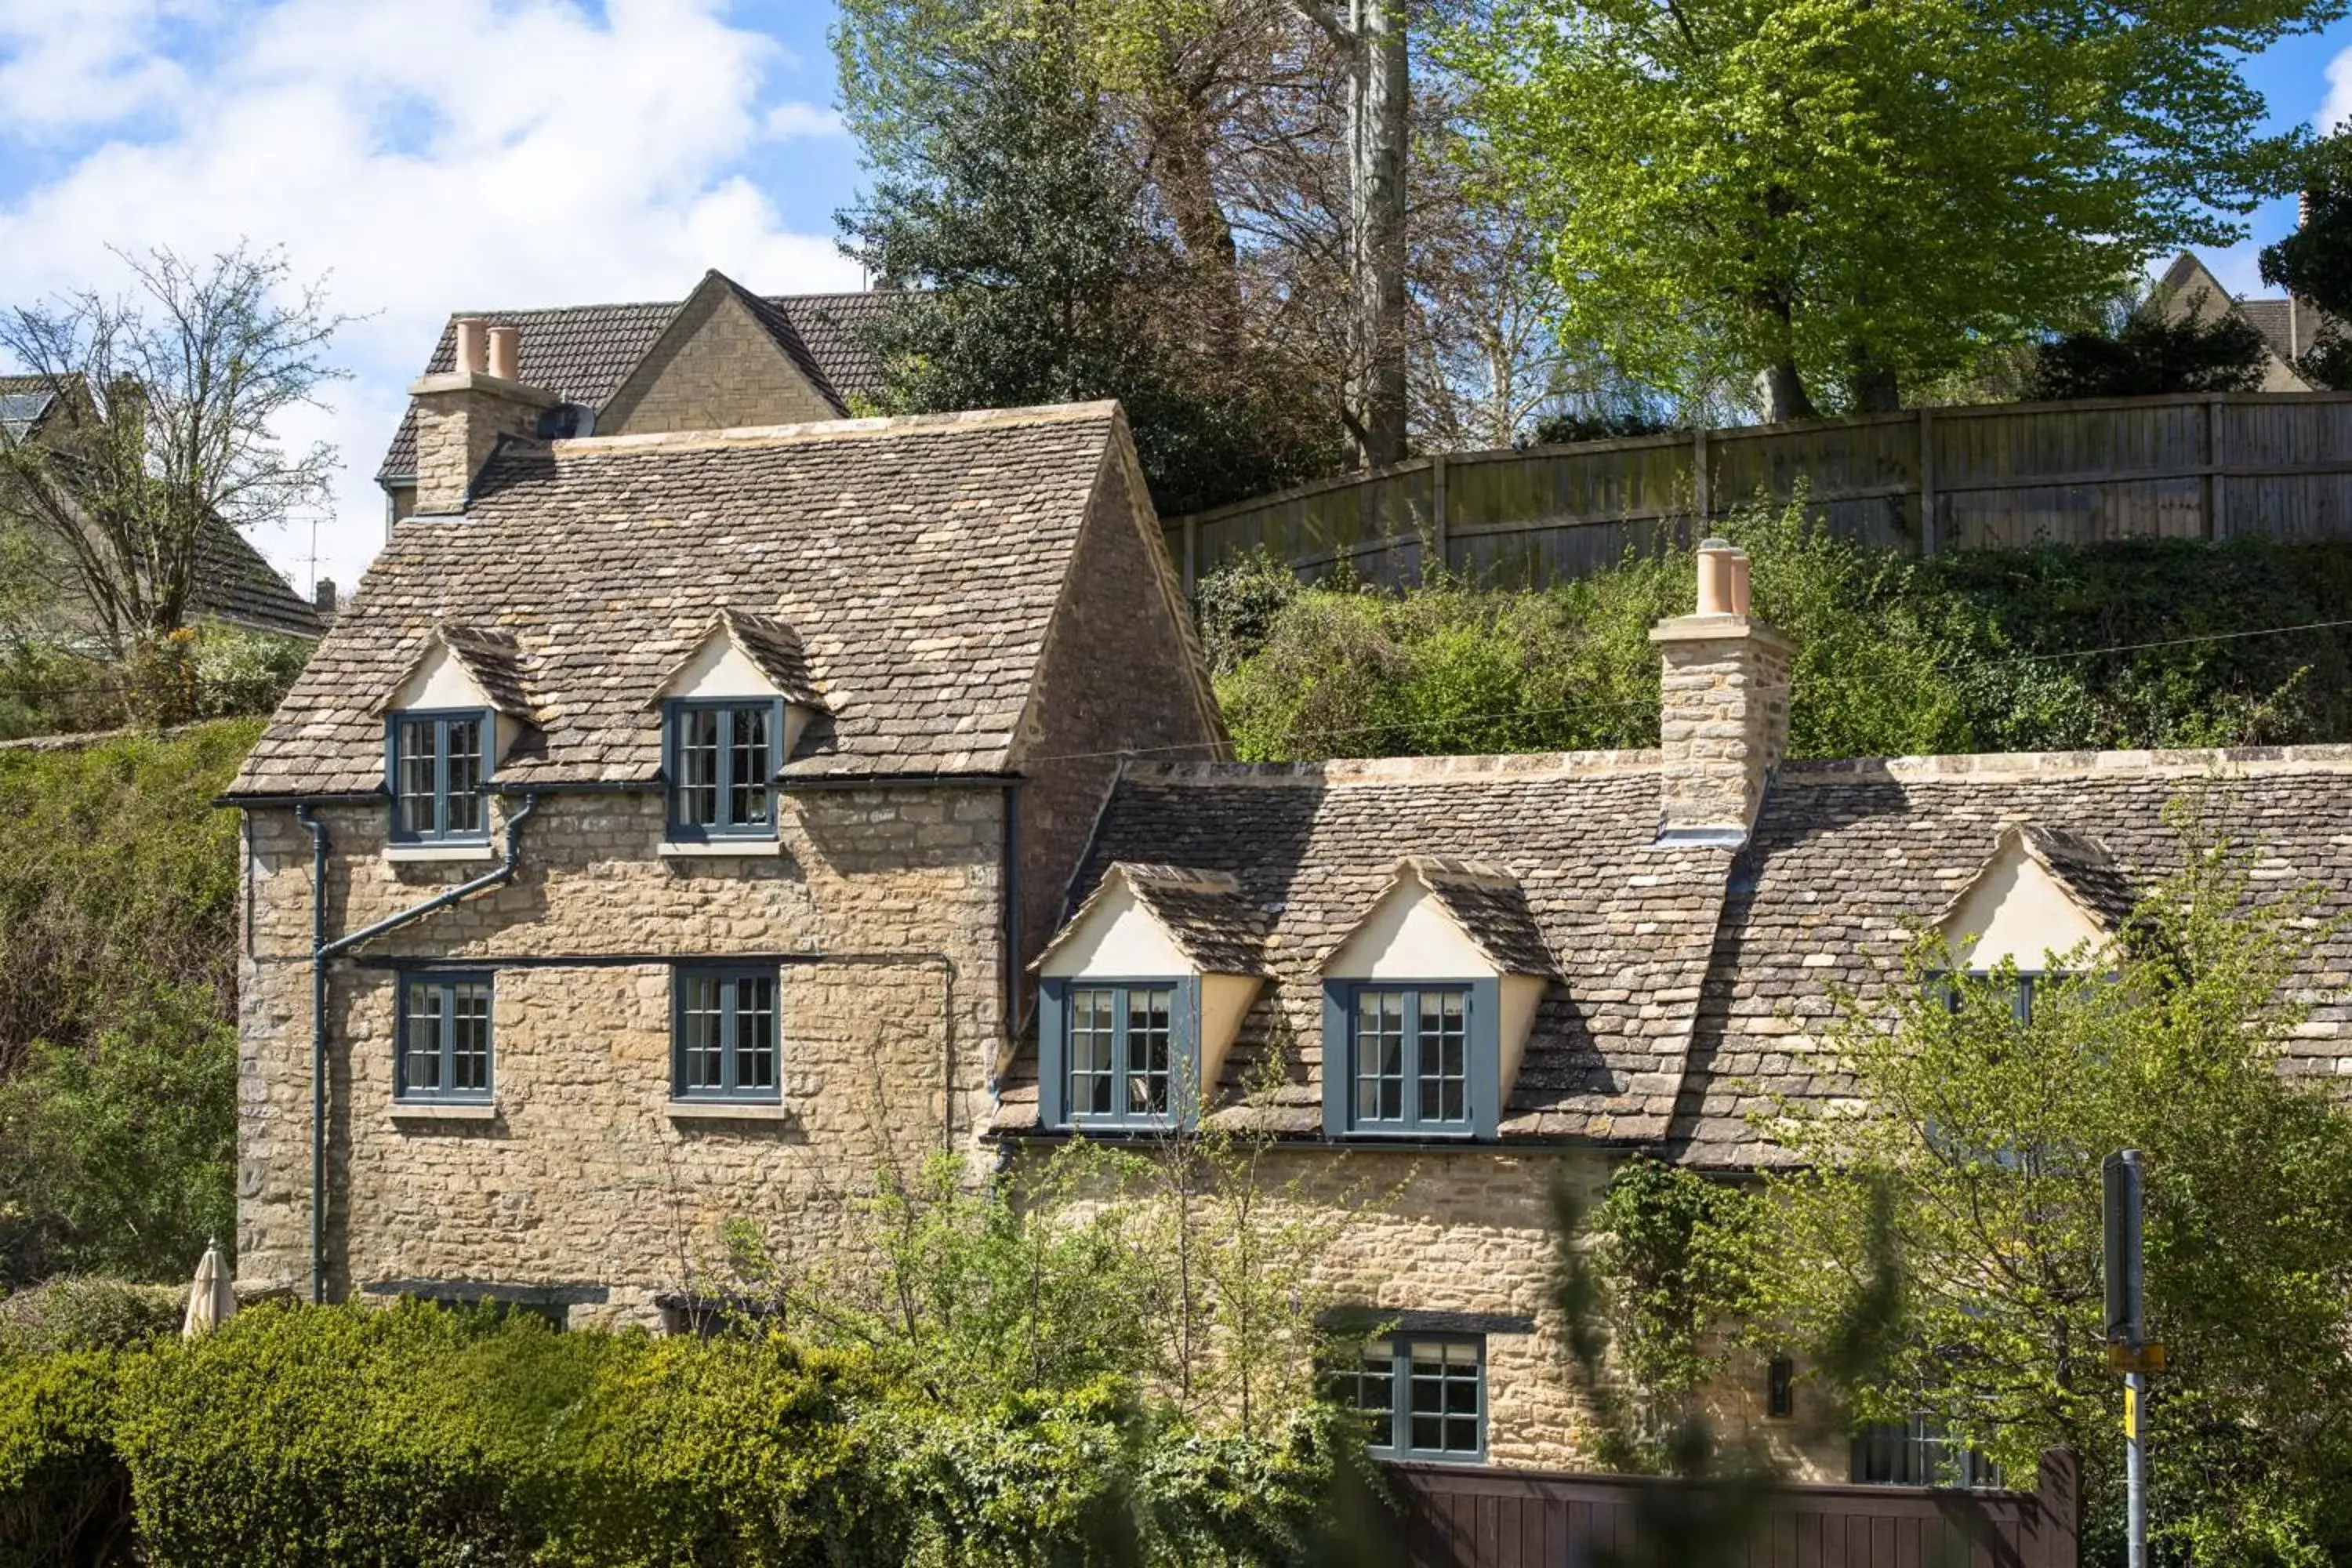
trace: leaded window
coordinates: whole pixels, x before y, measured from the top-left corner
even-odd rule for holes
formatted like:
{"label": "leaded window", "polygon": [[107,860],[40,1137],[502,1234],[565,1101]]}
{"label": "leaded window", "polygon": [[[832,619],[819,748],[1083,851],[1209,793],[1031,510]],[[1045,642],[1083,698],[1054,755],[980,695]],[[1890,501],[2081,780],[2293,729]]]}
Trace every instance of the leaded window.
{"label": "leaded window", "polygon": [[1352,1125],[1361,1130],[1456,1132],[1469,1128],[1469,995],[1465,987],[1364,985],[1354,989],[1349,1012]]}
{"label": "leaded window", "polygon": [[740,1100],[774,1102],[780,1100],[780,1030],[778,972],[772,966],[740,967],[698,966],[678,968],[675,976],[674,1090],[677,1098],[688,1100]]}
{"label": "leaded window", "polygon": [[782,726],[779,702],[770,700],[733,701],[681,701],[671,704],[668,742],[670,790],[669,829],[674,836],[686,838],[772,836],[775,825],[773,777],[782,761],[778,753]]}
{"label": "leaded window", "polygon": [[494,734],[494,717],[488,709],[401,712],[391,719],[388,742],[390,786],[394,800],[393,837],[407,842],[488,840],[488,827],[484,785],[490,768],[489,743]]}
{"label": "leaded window", "polygon": [[406,976],[401,982],[394,1097],[404,1101],[488,1101],[492,1093],[492,983],[488,974]]}
{"label": "leaded window", "polygon": [[1431,1335],[1398,1333],[1363,1341],[1351,1363],[1336,1367],[1328,1383],[1336,1397],[1363,1418],[1368,1440],[1375,1454],[1391,1458],[1476,1462],[1486,1451],[1486,1381],[1483,1338],[1470,1335]]}
{"label": "leaded window", "polygon": [[1073,1121],[1157,1124],[1170,1122],[1176,1111],[1177,987],[1172,984],[1072,984],[1066,1006],[1069,1110]]}

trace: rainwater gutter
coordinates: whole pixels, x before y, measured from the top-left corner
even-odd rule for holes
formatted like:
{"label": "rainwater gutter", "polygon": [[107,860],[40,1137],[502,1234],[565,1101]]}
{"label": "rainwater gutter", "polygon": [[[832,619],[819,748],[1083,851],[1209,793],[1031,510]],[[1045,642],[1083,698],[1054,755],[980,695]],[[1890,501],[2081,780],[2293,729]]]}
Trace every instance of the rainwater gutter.
{"label": "rainwater gutter", "polygon": [[330,847],[326,825],[316,817],[313,801],[305,800],[296,806],[297,820],[308,830],[312,841],[313,921],[311,963],[312,1152],[310,1221],[310,1296],[314,1305],[325,1302],[325,1189],[327,1099],[327,963],[361,944],[478,893],[509,883],[517,870],[521,826],[538,808],[539,795],[528,795],[505,824],[505,849],[500,863],[488,871],[345,936],[330,940],[327,933],[326,891]]}

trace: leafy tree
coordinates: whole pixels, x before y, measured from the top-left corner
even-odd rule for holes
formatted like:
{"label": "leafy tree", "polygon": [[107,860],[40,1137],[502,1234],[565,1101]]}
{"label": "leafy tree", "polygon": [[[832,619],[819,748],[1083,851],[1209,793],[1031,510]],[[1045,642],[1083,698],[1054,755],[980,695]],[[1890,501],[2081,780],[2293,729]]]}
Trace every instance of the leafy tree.
{"label": "leafy tree", "polygon": [[1330,464],[1329,433],[1284,402],[1281,384],[1254,385],[1246,349],[1223,353],[1158,308],[1192,287],[1184,258],[1150,220],[1102,92],[1089,76],[1088,37],[1070,7],[971,1],[942,6],[874,0],[848,7],[837,34],[850,115],[877,178],[862,205],[841,216],[850,248],[876,276],[932,291],[920,308],[887,314],[871,330],[889,383],[882,403],[890,411],[933,411],[1117,397],[1125,406],[1153,498],[1162,511],[1183,511],[1277,487]]}
{"label": "leafy tree", "polygon": [[61,556],[76,596],[88,606],[110,651],[124,657],[183,626],[208,530],[271,526],[325,499],[334,453],[324,444],[289,452],[273,430],[279,417],[341,375],[325,358],[344,319],[330,313],[318,287],[289,290],[289,268],[280,255],[239,247],[198,263],[163,249],[127,261],[144,298],[133,303],[87,291],[48,305],[23,305],[0,314],[0,350],[18,360],[58,401],[63,414],[17,436],[0,423],[0,510]]}
{"label": "leafy tree", "polygon": [[183,993],[164,985],[131,1009],[85,1049],[37,1041],[25,1063],[0,1085],[0,1283],[19,1284],[61,1272],[93,1273],[165,1282],[185,1277],[210,1239],[234,1238],[236,1034],[209,992]]}
{"label": "leafy tree", "polygon": [[2072,331],[2038,347],[2026,395],[2032,400],[2063,400],[2208,392],[2244,392],[2260,388],[2268,350],[2261,331],[2238,313],[2225,309],[2210,312],[2199,302],[2176,320],[2147,309],[2129,311],[2114,330]]}
{"label": "leafy tree", "polygon": [[1711,0],[1659,6],[1642,0],[1491,0],[1449,35],[1444,52],[1475,88],[1485,163],[1498,188],[1550,232],[1566,334],[1607,344],[1627,371],[1667,385],[1707,361],[1763,377],[1769,418],[1804,417],[1825,405],[1864,409],[1895,407],[1902,385],[1950,372],[1993,348],[2071,324],[2159,248],[2236,237],[2229,216],[2279,183],[2294,140],[2259,134],[2263,104],[2240,74],[2246,54],[2340,15],[2338,0],[2243,0],[2187,11],[2023,6],[1997,0],[1937,0],[1895,7],[1858,0],[1757,6]]}
{"label": "leafy tree", "polygon": [[2310,148],[2297,169],[2303,197],[2299,226],[2284,238],[2263,248],[2257,260],[2263,282],[2282,288],[2335,317],[2352,320],[2352,126],[2340,126]]}
{"label": "leafy tree", "polygon": [[[2187,1562],[2337,1562],[2352,1544],[2352,1361],[2343,1347],[2344,1302],[2352,1288],[2352,1119],[2323,1083],[2282,1072],[2282,1052],[2307,1012],[2297,993],[2326,926],[2314,921],[2312,894],[2265,892],[2256,879],[2257,852],[2203,837],[2194,795],[2171,808],[2185,860],[2141,901],[2112,952],[2056,954],[2048,966],[2085,978],[2036,984],[2029,1017],[2018,1016],[2015,971],[1957,979],[1940,936],[1922,935],[1882,999],[1845,998],[1825,1040],[1826,1069],[1851,1075],[1862,1110],[1785,1104],[1765,1122],[1795,1167],[1769,1178],[1755,1211],[1755,1330],[1819,1357],[1864,1307],[1886,1309],[1870,1356],[1824,1368],[1821,1374],[1859,1420],[1901,1420],[1923,1412],[2018,1475],[2053,1447],[2082,1455],[2091,1498],[2114,1500],[2121,1383],[2103,1365],[2099,1163],[2117,1147],[2143,1150],[2148,1171],[2147,1272],[2151,1327],[2172,1358],[2151,1399],[2157,1527]],[[1868,1238],[1891,1237],[1892,1295],[1880,1288]]]}

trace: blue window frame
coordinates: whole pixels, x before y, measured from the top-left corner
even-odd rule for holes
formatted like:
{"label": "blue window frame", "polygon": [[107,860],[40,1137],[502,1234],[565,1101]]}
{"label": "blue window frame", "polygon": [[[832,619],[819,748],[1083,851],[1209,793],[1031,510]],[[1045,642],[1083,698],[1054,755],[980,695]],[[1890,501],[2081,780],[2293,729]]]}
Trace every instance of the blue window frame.
{"label": "blue window frame", "polygon": [[1161,1128],[1191,1124],[1197,1110],[1200,1085],[1199,978],[1183,976],[1131,978],[1048,978],[1041,987],[1041,1114],[1048,1126]]}
{"label": "blue window frame", "polygon": [[495,732],[495,714],[488,709],[403,710],[387,718],[387,787],[393,798],[393,839],[401,842],[486,842],[490,835],[484,786],[495,763],[489,747]]}
{"label": "blue window frame", "polygon": [[1869,1426],[1855,1434],[1853,1444],[1851,1477],[1856,1484],[1920,1486],[1996,1489],[2003,1484],[2000,1468],[1981,1453],[1950,1438],[1941,1422],[1922,1414],[1906,1422]]}
{"label": "blue window frame", "polygon": [[1378,1458],[1462,1463],[1482,1462],[1486,1450],[1486,1404],[1484,1336],[1457,1334],[1393,1333],[1362,1341],[1356,1348],[1354,1363],[1337,1367],[1328,1384],[1342,1405],[1362,1417],[1368,1445]]}
{"label": "blue window frame", "polygon": [[1495,982],[1343,982],[1327,985],[1325,1075],[1327,1131],[1334,1135],[1494,1136],[1500,1085],[1496,1022],[1498,987]]}
{"label": "blue window frame", "polygon": [[[2038,991],[2061,986],[2080,977],[2076,973],[2062,971],[2046,972],[2018,970],[2013,972],[2009,990],[2011,1008],[2020,1024],[2031,1024]],[[1956,1014],[1962,1008],[1961,987],[1948,977],[1944,984],[1946,1005]],[[1982,984],[1991,983],[1996,976],[1992,971],[1972,970],[1965,973],[1969,981]]]}
{"label": "blue window frame", "polygon": [[677,840],[775,836],[774,775],[780,766],[783,719],[782,700],[673,700],[668,706],[666,742],[668,790],[668,833]]}
{"label": "blue window frame", "polygon": [[485,973],[404,975],[400,982],[395,1063],[395,1100],[407,1102],[488,1102],[493,1094],[493,990],[491,975]]}
{"label": "blue window frame", "polygon": [[773,966],[700,965],[678,967],[674,973],[673,1096],[680,1100],[734,1100],[773,1103],[781,1100],[781,1048],[779,971]]}

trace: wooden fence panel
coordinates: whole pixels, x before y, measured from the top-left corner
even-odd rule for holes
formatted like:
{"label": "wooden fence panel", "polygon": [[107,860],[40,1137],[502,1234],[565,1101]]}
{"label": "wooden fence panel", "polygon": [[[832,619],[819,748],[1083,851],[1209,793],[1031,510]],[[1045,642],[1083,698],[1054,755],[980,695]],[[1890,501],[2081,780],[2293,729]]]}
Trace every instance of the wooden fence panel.
{"label": "wooden fence panel", "polygon": [[[1741,1554],[1750,1568],[2079,1568],[2079,1503],[2074,1466],[2054,1454],[2042,1466],[2035,1492],[1968,1491],[1905,1487],[1792,1485],[1775,1493]],[[1387,1467],[1409,1568],[1596,1568],[1637,1558],[1644,1520],[1679,1511],[1678,1484],[1648,1479],[1400,1464]]]}
{"label": "wooden fence panel", "polygon": [[1385,584],[1412,582],[1440,557],[1452,571],[1496,584],[1538,584],[1584,575],[1669,539],[1687,539],[1737,507],[1808,495],[1811,512],[1841,534],[1901,551],[2092,542],[2136,536],[2352,538],[2352,394],[2207,395],[1925,410],[1848,419],[1417,459],[1386,470],[1331,479],[1168,523],[1170,552],[1192,578],[1260,548],[1312,578],[1346,561],[1360,577]]}

